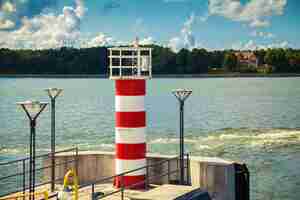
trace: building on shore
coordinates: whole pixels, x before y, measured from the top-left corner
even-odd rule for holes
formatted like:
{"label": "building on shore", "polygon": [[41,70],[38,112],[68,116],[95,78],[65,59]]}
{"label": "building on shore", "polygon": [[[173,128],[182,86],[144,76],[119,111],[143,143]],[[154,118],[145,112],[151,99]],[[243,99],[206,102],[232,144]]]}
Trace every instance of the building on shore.
{"label": "building on shore", "polygon": [[254,52],[248,51],[242,51],[238,52],[235,52],[234,55],[236,56],[238,63],[238,65],[242,66],[253,67],[257,68],[259,65],[259,59],[255,54]]}

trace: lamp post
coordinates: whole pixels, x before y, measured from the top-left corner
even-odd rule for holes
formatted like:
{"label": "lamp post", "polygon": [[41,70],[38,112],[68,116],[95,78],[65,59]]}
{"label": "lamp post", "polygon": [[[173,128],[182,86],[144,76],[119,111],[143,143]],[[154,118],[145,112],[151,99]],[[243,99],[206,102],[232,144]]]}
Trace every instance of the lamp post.
{"label": "lamp post", "polygon": [[55,88],[49,88],[45,90],[47,93],[51,101],[51,191],[53,192],[55,188],[55,101],[58,96],[62,93],[63,89]]}
{"label": "lamp post", "polygon": [[183,184],[184,184],[184,103],[187,98],[192,94],[192,90],[182,89],[177,89],[172,91],[173,95],[178,99],[180,106],[180,145],[180,183]]}
{"label": "lamp post", "polygon": [[36,120],[41,113],[46,107],[48,103],[45,103],[37,101],[24,101],[26,102],[21,102],[17,103],[25,112],[30,122],[30,153],[29,180],[29,198],[30,200],[34,200],[35,198],[34,191],[35,193],[35,153],[36,155],[35,141],[36,129],[35,131],[36,125]]}

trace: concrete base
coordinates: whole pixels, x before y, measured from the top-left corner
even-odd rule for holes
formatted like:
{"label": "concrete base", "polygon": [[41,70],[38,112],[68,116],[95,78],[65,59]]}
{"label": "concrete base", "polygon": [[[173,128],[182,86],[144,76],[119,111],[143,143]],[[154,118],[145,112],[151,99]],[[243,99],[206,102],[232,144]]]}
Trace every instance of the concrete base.
{"label": "concrete base", "polygon": [[130,200],[173,200],[186,194],[196,190],[199,188],[194,186],[190,186],[172,185],[167,184],[162,186],[161,186],[147,192],[131,197]]}
{"label": "concrete base", "polygon": [[[216,200],[235,200],[235,175],[234,164],[235,163],[218,158],[196,157],[190,157],[190,173],[191,185],[194,187],[199,187],[208,191],[212,198]],[[90,152],[79,152],[78,169],[78,173],[80,184],[90,183],[103,178],[115,175],[115,164],[114,160],[115,156],[113,152],[102,152],[96,151]],[[156,184],[160,185],[178,182],[179,178],[179,174],[175,173],[168,178],[168,176],[160,176],[154,180],[149,181],[152,184]],[[152,154],[147,154],[147,164],[152,164],[166,160],[175,157],[175,156]],[[73,163],[61,165],[56,167],[56,177],[61,179],[70,168],[74,167]],[[168,166],[166,162],[165,164],[154,168],[150,168],[150,176],[162,174],[167,172]],[[56,163],[62,163],[76,158],[73,154],[61,154],[56,156]],[[44,176],[46,180],[50,180],[51,170],[47,168],[44,172]],[[170,163],[171,170],[176,170],[178,161],[173,159]],[[50,158],[43,161],[44,166],[50,166],[51,162]],[[111,184],[112,180],[106,182]]]}

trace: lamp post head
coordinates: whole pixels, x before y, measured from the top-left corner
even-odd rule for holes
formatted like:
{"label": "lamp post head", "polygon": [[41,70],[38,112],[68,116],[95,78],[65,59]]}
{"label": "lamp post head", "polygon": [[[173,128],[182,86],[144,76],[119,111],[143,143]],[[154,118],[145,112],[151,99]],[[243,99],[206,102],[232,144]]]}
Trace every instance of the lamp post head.
{"label": "lamp post head", "polygon": [[43,110],[44,110],[48,103],[44,102],[34,101],[26,101],[24,102],[18,102],[17,105],[19,105],[26,113],[28,117],[32,120],[36,119]]}
{"label": "lamp post head", "polygon": [[172,92],[175,97],[181,102],[183,102],[192,94],[192,90],[186,89],[175,89],[177,90],[173,90]]}
{"label": "lamp post head", "polygon": [[51,99],[55,99],[57,97],[62,93],[63,89],[57,88],[49,88],[44,90],[48,93],[48,95]]}

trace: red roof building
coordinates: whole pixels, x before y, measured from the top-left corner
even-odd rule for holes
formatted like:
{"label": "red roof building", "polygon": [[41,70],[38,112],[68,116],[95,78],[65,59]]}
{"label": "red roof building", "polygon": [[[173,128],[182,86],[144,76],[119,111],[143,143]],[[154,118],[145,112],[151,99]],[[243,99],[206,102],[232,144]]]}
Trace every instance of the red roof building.
{"label": "red roof building", "polygon": [[259,61],[257,56],[252,52],[248,52],[249,51],[245,52],[238,52],[234,53],[234,54],[237,58],[239,65],[243,65],[252,66],[258,67],[258,62],[259,64],[258,60]]}

